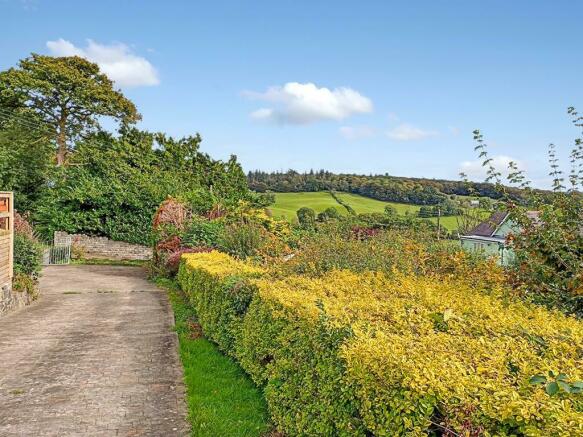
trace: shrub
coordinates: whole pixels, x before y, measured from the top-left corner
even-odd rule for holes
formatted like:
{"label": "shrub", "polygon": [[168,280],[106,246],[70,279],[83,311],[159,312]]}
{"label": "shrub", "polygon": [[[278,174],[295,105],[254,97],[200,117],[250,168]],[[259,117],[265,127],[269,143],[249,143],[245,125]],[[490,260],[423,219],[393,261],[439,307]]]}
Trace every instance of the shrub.
{"label": "shrub", "polygon": [[405,231],[397,230],[382,231],[372,230],[364,231],[362,227],[356,227],[342,224],[321,229],[317,234],[304,239],[300,250],[293,259],[281,265],[281,270],[286,274],[305,274],[316,276],[335,269],[349,269],[357,272],[370,271],[383,271],[389,273],[395,270],[417,275],[450,274],[462,274],[469,280],[474,280],[477,287],[486,288],[503,281],[502,269],[490,260],[484,260],[478,255],[464,253],[458,245],[436,240],[432,234],[410,230]]}
{"label": "shrub", "polygon": [[[224,352],[230,355],[234,355],[234,340],[238,331],[241,319],[245,313],[253,295],[253,287],[241,279],[261,275],[263,270],[240,262],[223,253],[213,251],[208,253],[188,254],[183,256],[185,267],[179,272],[179,278],[184,290],[199,290],[195,293],[188,293],[189,300],[197,312],[199,322],[203,327],[207,337],[217,343]],[[223,278],[226,282],[217,281],[216,278]],[[193,270],[199,274],[190,274]]]}
{"label": "shrub", "polygon": [[[545,193],[532,189],[531,182],[524,170],[519,169],[514,161],[509,162],[507,178],[508,182],[523,189],[523,202],[518,202],[511,195],[508,188],[503,185],[501,172],[494,167],[485,142],[479,130],[474,130],[475,146],[487,174],[487,181],[493,181],[508,210],[508,220],[521,230],[508,235],[508,241],[515,255],[509,278],[515,287],[520,290],[526,299],[583,318],[583,194],[583,137],[581,133],[576,139],[569,155],[571,167],[568,176],[561,168],[555,145],[551,143],[548,148],[549,175],[552,179],[553,193]],[[571,106],[567,111],[575,127],[580,131],[583,127],[583,117]]]}
{"label": "shrub", "polygon": [[298,220],[300,226],[305,229],[313,229],[315,226],[316,216],[315,211],[311,208],[307,207],[303,207],[298,209],[296,213]]}
{"label": "shrub", "polygon": [[384,209],[384,214],[390,217],[393,217],[397,215],[398,214],[396,208],[390,205],[386,205]]}
{"label": "shrub", "polygon": [[[583,377],[583,323],[545,309],[504,299],[501,288],[495,286],[489,295],[476,291],[471,284],[453,277],[418,277],[394,272],[389,276],[382,273],[357,273],[336,270],[317,278],[293,276],[278,280],[262,275],[262,270],[213,251],[207,254],[186,255],[180,269],[180,283],[195,306],[203,328],[220,347],[238,360],[255,381],[265,385],[266,398],[274,421],[280,430],[290,435],[426,435],[435,424],[462,435],[576,435],[581,433],[583,399],[576,393]],[[550,372],[551,377],[543,382],[539,374]]]}
{"label": "shrub", "polygon": [[254,223],[237,222],[224,227],[221,233],[218,243],[218,247],[223,251],[237,258],[244,259],[258,255],[261,248],[267,243],[268,239],[267,233],[262,226]]}
{"label": "shrub", "polygon": [[217,247],[224,225],[222,222],[209,220],[196,216],[188,224],[182,238],[183,244],[188,247]]}
{"label": "shrub", "polygon": [[15,273],[13,280],[13,289],[19,292],[27,293],[34,301],[38,296],[38,291],[37,280],[33,277],[26,274],[20,273]]}
{"label": "shrub", "polygon": [[338,211],[335,207],[329,207],[317,215],[317,217],[318,221],[325,222],[329,220],[337,220],[342,218],[341,214]]}
{"label": "shrub", "polygon": [[164,135],[140,131],[134,128],[123,127],[117,136],[102,132],[89,136],[76,144],[76,152],[69,157],[69,165],[55,170],[51,176],[51,187],[35,206],[34,217],[40,231],[48,238],[56,230],[106,236],[112,239],[147,245],[152,243],[152,219],[161,203],[170,196],[180,197],[192,212],[205,213],[219,202],[229,206],[251,197],[244,174],[234,155],[226,162],[214,160],[199,150],[201,140],[200,136],[173,139]]}
{"label": "shrub", "polygon": [[30,239],[37,240],[37,238],[33,227],[27,219],[27,215],[22,215],[15,211],[14,216],[14,233],[22,235],[27,237]]}
{"label": "shrub", "polygon": [[14,238],[14,269],[15,273],[18,273],[36,278],[41,269],[42,246],[33,238],[31,238],[24,234],[15,233]]}

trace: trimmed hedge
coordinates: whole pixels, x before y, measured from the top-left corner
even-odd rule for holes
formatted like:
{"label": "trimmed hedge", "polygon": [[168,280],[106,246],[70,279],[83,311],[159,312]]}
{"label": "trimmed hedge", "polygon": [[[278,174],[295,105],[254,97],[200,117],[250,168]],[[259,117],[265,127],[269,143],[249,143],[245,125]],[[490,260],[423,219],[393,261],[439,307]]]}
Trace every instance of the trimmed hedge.
{"label": "trimmed hedge", "polygon": [[[265,386],[265,394],[273,421],[285,434],[302,436],[327,435],[367,436],[420,435],[445,427],[463,435],[577,435],[583,433],[583,394],[577,393],[583,374],[583,322],[533,306],[505,301],[500,297],[474,291],[467,282],[449,277],[437,282],[435,278],[342,271],[333,271],[320,278],[293,276],[283,279],[272,279],[261,270],[217,252],[185,255],[179,274],[179,281],[197,312],[206,335],[240,363],[257,383]],[[543,383],[533,384],[532,376],[554,372]],[[557,394],[549,387],[560,373],[564,374]]]}

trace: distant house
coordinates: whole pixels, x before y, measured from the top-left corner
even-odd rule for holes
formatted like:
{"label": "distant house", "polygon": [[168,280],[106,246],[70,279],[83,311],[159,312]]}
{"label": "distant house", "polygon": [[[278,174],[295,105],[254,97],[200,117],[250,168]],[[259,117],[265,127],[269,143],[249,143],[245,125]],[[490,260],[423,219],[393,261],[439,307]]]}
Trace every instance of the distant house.
{"label": "distant house", "polygon": [[509,234],[518,230],[518,228],[515,223],[508,219],[509,213],[505,211],[496,211],[487,220],[481,223],[473,229],[466,235],[460,236],[461,244],[462,248],[469,251],[478,251],[488,255],[498,256],[500,264],[505,265],[509,264],[514,255],[512,251],[506,244],[506,239]]}

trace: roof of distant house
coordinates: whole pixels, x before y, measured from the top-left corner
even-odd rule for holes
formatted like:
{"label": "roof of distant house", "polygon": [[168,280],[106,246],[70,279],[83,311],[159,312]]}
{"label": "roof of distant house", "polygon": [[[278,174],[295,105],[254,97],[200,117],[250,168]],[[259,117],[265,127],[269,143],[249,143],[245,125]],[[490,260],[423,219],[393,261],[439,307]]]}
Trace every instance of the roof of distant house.
{"label": "roof of distant house", "polygon": [[469,232],[469,235],[472,235],[485,237],[489,237],[493,236],[498,228],[507,218],[509,213],[506,211],[496,211],[485,221],[481,223]]}

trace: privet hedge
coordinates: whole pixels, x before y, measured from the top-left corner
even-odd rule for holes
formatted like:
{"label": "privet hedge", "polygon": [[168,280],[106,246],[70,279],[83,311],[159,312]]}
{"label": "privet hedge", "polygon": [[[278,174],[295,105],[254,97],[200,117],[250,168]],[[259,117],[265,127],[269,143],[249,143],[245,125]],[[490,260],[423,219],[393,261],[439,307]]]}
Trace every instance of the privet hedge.
{"label": "privet hedge", "polygon": [[[526,435],[530,436],[577,435],[583,433],[583,395],[578,388],[583,377],[583,322],[540,308],[504,300],[493,290],[491,295],[474,291],[467,281],[445,277],[440,281],[426,277],[333,271],[320,278],[293,276],[282,279],[273,279],[263,270],[235,260],[222,253],[185,254],[178,278],[198,314],[205,334],[239,362],[257,383],[264,385],[266,397],[274,423],[287,435],[379,435],[425,435],[432,430],[449,429],[463,435]],[[550,387],[557,380],[558,392]]]}

